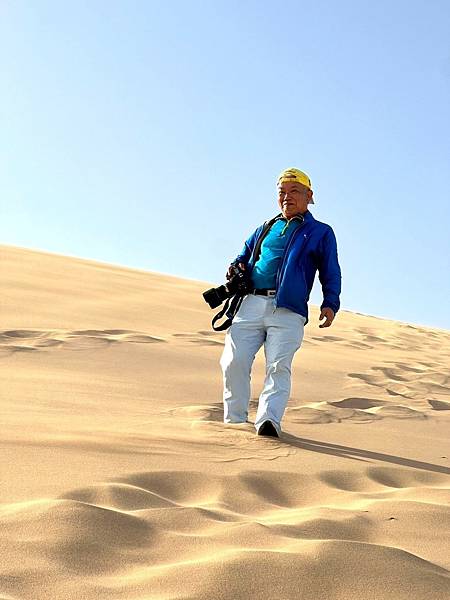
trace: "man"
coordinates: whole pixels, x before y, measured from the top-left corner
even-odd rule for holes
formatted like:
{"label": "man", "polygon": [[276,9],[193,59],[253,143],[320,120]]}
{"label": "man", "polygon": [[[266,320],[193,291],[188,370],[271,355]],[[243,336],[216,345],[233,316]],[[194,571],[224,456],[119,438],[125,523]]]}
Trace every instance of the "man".
{"label": "man", "polygon": [[281,422],[289,397],[291,386],[291,365],[294,354],[301,347],[305,326],[308,321],[308,301],[317,270],[324,297],[319,318],[321,328],[330,327],[340,306],[341,275],[334,232],[330,226],[314,219],[307,206],[314,203],[310,179],[305,173],[295,168],[289,168],[281,173],[277,181],[279,214],[257,228],[245,243],[242,251],[230,265],[226,278],[231,278],[232,265],[238,265],[247,272],[255,289],[245,296],[225,337],[225,346],[220,360],[223,376],[224,423],[241,423],[247,421],[250,396],[251,369],[257,351],[264,344],[266,363],[266,375],[254,425],[258,435],[280,437]]}

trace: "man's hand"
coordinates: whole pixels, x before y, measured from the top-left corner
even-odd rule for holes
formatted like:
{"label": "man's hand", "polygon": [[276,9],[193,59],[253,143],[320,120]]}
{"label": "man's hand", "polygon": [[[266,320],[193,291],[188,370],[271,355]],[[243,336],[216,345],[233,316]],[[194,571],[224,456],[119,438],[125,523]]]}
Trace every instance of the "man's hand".
{"label": "man's hand", "polygon": [[[233,267],[231,264],[228,269],[228,271],[226,275],[227,280],[230,280],[232,276],[233,272]],[[243,263],[238,263],[240,268],[243,270],[245,270],[245,264]]]}
{"label": "man's hand", "polygon": [[327,318],[325,322],[319,325],[319,328],[329,327],[332,323],[334,319],[335,315],[334,311],[331,308],[325,307],[321,309],[321,312],[319,318],[320,322],[323,318]]}

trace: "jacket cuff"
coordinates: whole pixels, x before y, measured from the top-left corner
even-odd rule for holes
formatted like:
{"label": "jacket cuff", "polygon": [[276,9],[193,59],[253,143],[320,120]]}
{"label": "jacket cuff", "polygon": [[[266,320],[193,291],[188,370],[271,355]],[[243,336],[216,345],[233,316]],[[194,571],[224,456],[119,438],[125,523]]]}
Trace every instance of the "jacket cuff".
{"label": "jacket cuff", "polygon": [[331,308],[335,314],[338,312],[340,307],[335,304],[336,303],[326,301],[324,300],[320,306],[321,311],[324,308]]}

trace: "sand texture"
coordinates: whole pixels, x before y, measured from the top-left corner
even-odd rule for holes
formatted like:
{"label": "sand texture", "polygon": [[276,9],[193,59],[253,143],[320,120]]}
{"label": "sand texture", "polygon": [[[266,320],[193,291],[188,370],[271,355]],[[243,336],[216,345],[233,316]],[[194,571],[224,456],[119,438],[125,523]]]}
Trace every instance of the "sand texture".
{"label": "sand texture", "polygon": [[[200,294],[212,284],[15,247],[0,245],[0,454],[0,600],[290,600],[450,600],[450,332],[341,311],[330,329],[318,329],[318,308],[312,305],[303,345],[294,358],[292,389],[280,439],[258,437],[252,424],[224,425],[222,403],[222,378],[219,362],[225,336],[210,329],[211,311]],[[264,377],[264,349],[259,350],[253,372],[250,418],[253,422]]]}

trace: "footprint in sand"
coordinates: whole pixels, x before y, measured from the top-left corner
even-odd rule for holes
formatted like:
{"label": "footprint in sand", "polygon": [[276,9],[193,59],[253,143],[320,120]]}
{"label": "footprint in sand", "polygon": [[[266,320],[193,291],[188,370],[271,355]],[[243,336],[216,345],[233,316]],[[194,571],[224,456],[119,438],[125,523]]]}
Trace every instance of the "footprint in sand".
{"label": "footprint in sand", "polygon": [[12,338],[14,339],[19,338],[35,338],[40,336],[45,335],[45,332],[38,332],[34,330],[7,330],[0,333],[0,341],[7,341]]}
{"label": "footprint in sand", "polygon": [[11,345],[7,348],[3,348],[2,351],[9,354],[16,352],[30,352],[30,353],[34,352],[38,350],[39,349],[31,346],[24,346],[17,344],[13,344],[15,345]]}
{"label": "footprint in sand", "polygon": [[400,362],[394,362],[393,364],[399,369],[403,371],[410,371],[417,374],[422,374],[426,373],[426,369],[422,367],[414,367],[410,365]]}
{"label": "footprint in sand", "polygon": [[224,332],[211,330],[211,331],[204,330],[200,330],[199,329],[198,334],[206,336],[220,336],[224,335]]}
{"label": "footprint in sand", "polygon": [[372,349],[375,347],[371,345],[363,342],[358,341],[354,341],[352,342],[344,344],[347,346],[347,347],[359,349]]}
{"label": "footprint in sand", "polygon": [[428,402],[434,410],[442,411],[446,410],[450,410],[450,402],[435,400],[428,400]]}
{"label": "footprint in sand", "polygon": [[223,422],[223,405],[190,405],[173,408],[165,412],[175,417],[180,417],[191,420],[214,421]]}
{"label": "footprint in sand", "polygon": [[132,333],[123,334],[118,341],[124,342],[135,343],[151,344],[156,343],[167,343],[167,341],[163,338],[152,336],[145,334]]}
{"label": "footprint in sand", "polygon": [[6,355],[15,352],[32,352],[58,347],[64,349],[76,351],[89,350],[105,347],[113,343],[166,343],[165,339],[130,330],[118,329],[107,329],[103,330],[91,329],[83,330],[7,330],[0,332],[0,354]]}
{"label": "footprint in sand", "polygon": [[406,372],[400,369],[393,367],[375,366],[371,368],[375,371],[379,371],[383,373],[387,378],[392,380],[404,382],[413,381],[417,379],[417,375],[410,372]]}
{"label": "footprint in sand", "polygon": [[405,419],[423,419],[428,418],[426,414],[422,412],[403,405],[393,404],[387,401],[362,397],[354,397],[336,401],[320,402],[313,406],[288,407],[287,412],[291,421],[295,423],[321,424],[345,422],[358,423],[367,423],[384,418]]}
{"label": "footprint in sand", "polygon": [[330,402],[328,403],[339,408],[346,408],[361,409],[363,410],[387,404],[387,402],[375,399],[371,399],[363,397],[351,397],[338,401]]}
{"label": "footprint in sand", "polygon": [[52,337],[53,331],[29,330],[6,330],[1,332],[0,333],[0,351],[4,354],[9,354],[15,352],[34,352],[41,348],[61,345],[62,341]]}
{"label": "footprint in sand", "polygon": [[224,344],[223,339],[210,339],[216,332],[208,332],[200,331],[197,333],[177,333],[173,334],[172,333],[173,337],[179,338],[193,344],[204,346],[223,346]]}
{"label": "footprint in sand", "polygon": [[104,340],[107,342],[120,342],[143,343],[153,343],[166,342],[166,340],[162,338],[151,336],[147,334],[135,332],[131,330],[121,330],[83,330],[73,331],[70,337],[80,337],[84,338]]}
{"label": "footprint in sand", "polygon": [[346,341],[345,339],[340,337],[329,335],[325,335],[321,336],[312,336],[312,339],[319,341],[323,341],[328,342],[328,341],[335,342]]}
{"label": "footprint in sand", "polygon": [[310,424],[321,424],[346,422],[359,423],[368,423],[382,418],[376,414],[368,412],[362,409],[350,407],[342,405],[338,402],[321,402],[314,406],[292,407],[288,409],[289,420],[295,423]]}
{"label": "footprint in sand", "polygon": [[287,417],[287,421],[303,424],[323,424],[339,422],[339,418],[324,410],[320,410],[310,407],[288,407],[286,413]]}
{"label": "footprint in sand", "polygon": [[434,363],[434,369],[423,370],[418,367],[412,367],[408,369],[402,369],[402,363],[398,363],[400,367],[379,365],[371,367],[368,371],[361,373],[354,372],[346,374],[349,377],[361,380],[370,386],[374,386],[392,396],[400,396],[404,398],[416,400],[421,400],[426,399],[427,394],[443,394],[448,393],[448,376],[441,369],[437,370]]}
{"label": "footprint in sand", "polygon": [[373,413],[380,417],[386,417],[398,419],[426,419],[427,415],[422,412],[418,411],[406,406],[400,405],[387,405],[378,407],[373,409]]}

